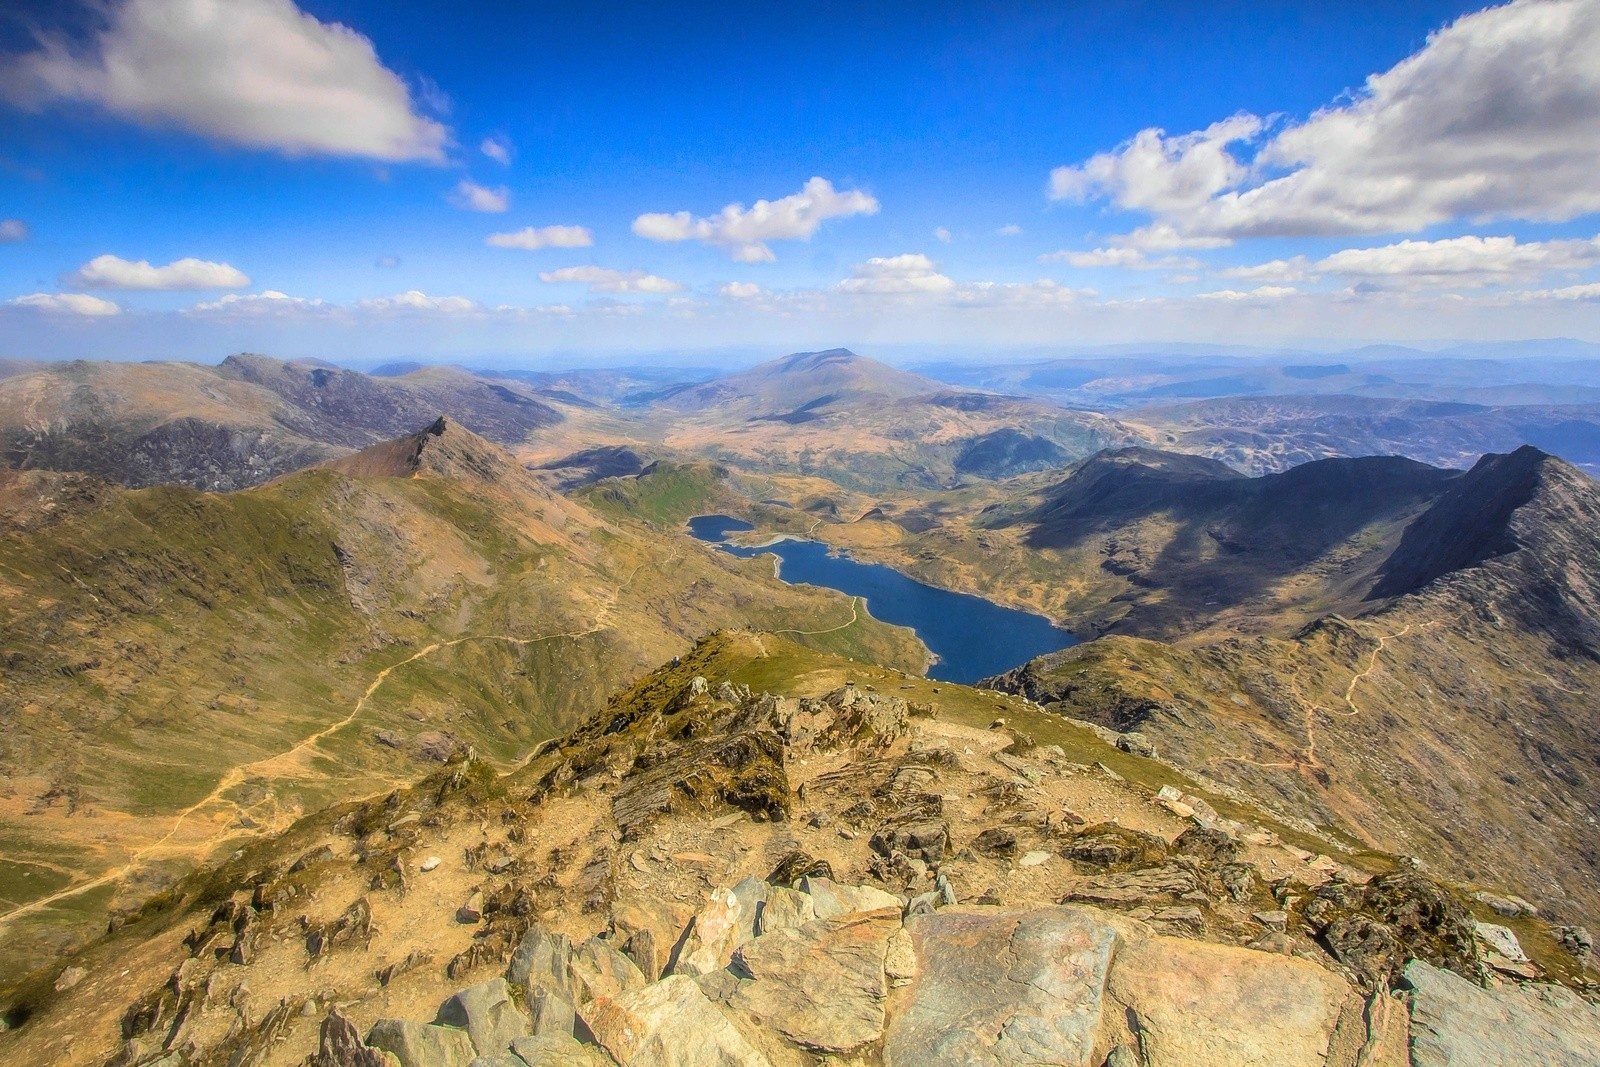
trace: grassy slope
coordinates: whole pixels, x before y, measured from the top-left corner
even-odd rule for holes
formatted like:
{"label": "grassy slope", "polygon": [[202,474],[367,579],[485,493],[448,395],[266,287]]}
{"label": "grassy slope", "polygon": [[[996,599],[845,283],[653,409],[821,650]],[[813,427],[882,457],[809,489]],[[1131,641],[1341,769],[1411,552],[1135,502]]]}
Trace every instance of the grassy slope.
{"label": "grassy slope", "polygon": [[[426,772],[418,735],[445,731],[504,766],[574,722],[596,700],[709,630],[726,625],[829,630],[807,640],[841,653],[915,668],[926,653],[908,632],[852,616],[844,597],[780,584],[759,563],[733,560],[681,537],[608,521],[558,498],[441,477],[352,479],[331,471],[308,471],[254,491],[217,495],[172,488],[123,492],[0,542],[0,661],[6,664],[0,761],[9,784],[0,799],[0,898],[19,906],[70,885],[83,891],[9,920],[0,914],[0,956],[14,959],[70,942],[112,906],[133,904],[215,850],[337,800],[379,791]],[[379,729],[399,736],[399,749],[374,742]]]}

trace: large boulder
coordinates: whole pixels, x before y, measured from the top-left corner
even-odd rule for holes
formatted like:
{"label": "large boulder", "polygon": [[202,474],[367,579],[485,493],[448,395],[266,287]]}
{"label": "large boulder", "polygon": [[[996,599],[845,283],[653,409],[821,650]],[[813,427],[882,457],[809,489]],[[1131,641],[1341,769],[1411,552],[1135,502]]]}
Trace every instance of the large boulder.
{"label": "large boulder", "polygon": [[751,1045],[701,990],[691,977],[672,975],[642,989],[631,991],[600,1006],[589,1022],[596,1041],[623,1067],[771,1067],[770,1061]]}
{"label": "large boulder", "polygon": [[477,1055],[466,1030],[399,1019],[383,1019],[376,1022],[367,1034],[366,1045],[391,1053],[402,1067],[468,1067]]}
{"label": "large boulder", "polygon": [[1352,993],[1347,983],[1318,965],[1295,957],[1168,937],[1156,937],[1120,948],[1107,985],[1107,995],[1124,1008],[1138,1035],[1149,1067],[1324,1067],[1335,1028]]}
{"label": "large boulder", "polygon": [[509,986],[503,978],[496,978],[460,991],[446,1000],[440,1008],[435,1022],[440,1025],[458,1027],[466,1031],[478,1053],[486,1056],[507,1051],[513,1039],[533,1033],[533,1021],[512,1000]]}
{"label": "large boulder", "polygon": [[879,1038],[885,1026],[884,1003],[887,993],[885,958],[890,939],[900,928],[900,910],[896,908],[816,920],[797,927],[778,928],[747,943],[735,954],[731,969],[745,979],[733,994],[732,1004],[801,1047],[823,1052],[846,1052]]}
{"label": "large boulder", "polygon": [[1006,910],[976,906],[956,906],[912,917],[905,923],[916,954],[916,974],[907,990],[906,1004],[889,1025],[884,1044],[885,1067],[914,1067],[950,1063],[974,1065],[1055,1064],[1071,1067],[1098,1067],[1094,1054],[1105,980],[1116,938],[1116,931],[1087,911],[1063,907],[1028,910]]}
{"label": "large boulder", "polygon": [[640,988],[647,984],[647,979],[637,965],[605,939],[594,936],[575,948],[571,960],[572,986],[576,1004],[580,1007],[594,1001],[614,998],[624,992]]}
{"label": "large boulder", "polygon": [[511,984],[521,989],[530,1019],[531,1034],[573,1034],[575,1020],[572,963],[573,950],[570,940],[565,934],[552,934],[535,925],[525,935],[513,954],[506,976]]}
{"label": "large boulder", "polygon": [[1600,1049],[1600,1009],[1559,986],[1544,985],[1521,988],[1502,984],[1487,990],[1446,970],[1414,959],[1403,970],[1404,982],[1410,989],[1412,1067],[1453,1067],[1469,1063],[1475,1067],[1522,1067],[1538,1063],[1542,1067],[1593,1067]]}

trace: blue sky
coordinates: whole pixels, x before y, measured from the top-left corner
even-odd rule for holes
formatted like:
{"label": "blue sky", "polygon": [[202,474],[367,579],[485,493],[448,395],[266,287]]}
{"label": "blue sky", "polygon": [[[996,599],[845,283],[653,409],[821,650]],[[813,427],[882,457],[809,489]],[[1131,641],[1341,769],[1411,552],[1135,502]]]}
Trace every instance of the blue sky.
{"label": "blue sky", "polygon": [[561,355],[744,346],[777,352],[820,343],[1003,346],[1173,340],[1325,344],[1563,335],[1600,339],[1600,0],[1524,0],[1494,9],[1443,3],[976,5],[826,5],[753,11],[750,5],[465,4],[291,0],[113,0],[98,7],[28,0],[0,16],[0,357],[215,358],[237,349],[355,359],[412,357],[523,362]]}

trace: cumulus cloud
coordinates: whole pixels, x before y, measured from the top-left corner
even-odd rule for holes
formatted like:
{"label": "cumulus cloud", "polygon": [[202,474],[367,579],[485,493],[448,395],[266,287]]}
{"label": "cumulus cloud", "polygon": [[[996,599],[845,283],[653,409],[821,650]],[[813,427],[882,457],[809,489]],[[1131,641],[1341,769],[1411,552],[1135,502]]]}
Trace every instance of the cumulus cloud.
{"label": "cumulus cloud", "polygon": [[491,188],[476,183],[468,179],[462,179],[454,188],[450,197],[451,203],[462,209],[485,213],[502,213],[508,210],[510,199],[509,189],[504,186]]}
{"label": "cumulus cloud", "polygon": [[185,310],[191,314],[209,314],[245,317],[278,316],[333,310],[332,306],[320,299],[295,297],[276,290],[265,290],[254,294],[227,294],[214,301],[200,302]]}
{"label": "cumulus cloud", "polygon": [[0,244],[17,243],[26,240],[29,235],[29,227],[20,219],[9,218],[0,220]]}
{"label": "cumulus cloud", "polygon": [[62,279],[64,284],[84,288],[98,289],[175,291],[243,288],[250,285],[249,277],[229,264],[186,257],[162,266],[155,266],[146,260],[132,261],[113,255],[107,254],[96,257]]}
{"label": "cumulus cloud", "polygon": [[407,313],[411,312],[457,314],[471,313],[481,310],[481,306],[473,300],[459,296],[434,297],[416,290],[410,290],[393,296],[367,299],[357,302],[356,308],[363,311],[382,313]]}
{"label": "cumulus cloud", "polygon": [[[1050,195],[1060,199],[1099,199],[1149,214],[1182,235],[1219,238],[1272,235],[1408,232],[1455,219],[1565,220],[1600,210],[1600,62],[1600,4],[1587,0],[1519,0],[1462,17],[1431,35],[1421,50],[1384,72],[1370,76],[1360,91],[1264,138],[1268,124],[1255,116],[1237,115],[1195,133],[1173,136],[1146,128],[1117,149],[1051,172]],[[1238,152],[1242,144],[1257,149],[1247,162]]]}
{"label": "cumulus cloud", "polygon": [[1078,269],[1107,268],[1117,268],[1141,270],[1164,269],[1193,269],[1201,265],[1199,261],[1189,257],[1167,256],[1151,258],[1138,248],[1125,247],[1104,247],[1086,251],[1075,251],[1065,250],[1041,255],[1038,260],[1043,263],[1061,262]]}
{"label": "cumulus cloud", "polygon": [[543,227],[527,227],[518,231],[491,234],[485,241],[491,247],[530,250],[537,250],[547,248],[574,248],[589,247],[593,245],[593,233],[586,227],[571,225],[552,225]]}
{"label": "cumulus cloud", "polygon": [[1179,233],[1175,227],[1167,223],[1156,223],[1133,230],[1129,233],[1109,237],[1108,243],[1116,247],[1133,248],[1145,251],[1168,251],[1188,249],[1210,249],[1228,246],[1233,243],[1230,238]]}
{"label": "cumulus cloud", "polygon": [[758,200],[748,208],[738,203],[729,204],[715,215],[697,218],[686,211],[638,215],[632,227],[635,234],[646,239],[665,242],[696,240],[724,248],[735,261],[750,263],[774,261],[775,257],[767,242],[792,239],[809,240],[827,219],[877,213],[880,204],[873,196],[858,190],[837,191],[829,180],[813,176],[799,192],[776,200]]}
{"label": "cumulus cloud", "polygon": [[1222,275],[1240,280],[1287,283],[1334,274],[1363,284],[1391,287],[1441,286],[1472,287],[1523,282],[1553,273],[1581,271],[1600,263],[1600,238],[1519,243],[1513,236],[1466,236],[1432,241],[1406,240],[1378,247],[1343,249],[1314,262],[1303,256],[1226,269]]}
{"label": "cumulus cloud", "polygon": [[942,243],[949,243],[952,239],[952,235],[950,230],[944,227],[938,227],[933,232],[933,236]]}
{"label": "cumulus cloud", "polygon": [[1293,287],[1264,285],[1248,291],[1242,291],[1229,289],[1198,294],[1198,299],[1229,302],[1258,301],[1267,301],[1279,299],[1296,294],[1298,290]]}
{"label": "cumulus cloud", "polygon": [[1080,202],[1106,197],[1112,198],[1122,207],[1162,216],[1195,210],[1226,189],[1243,182],[1249,170],[1228,151],[1230,144],[1255,137],[1263,129],[1263,120],[1252,115],[1242,114],[1217,122],[1203,130],[1179,136],[1167,136],[1164,131],[1152,128],[1138,132],[1130,141],[1112,151],[1100,153],[1081,165],[1059,167],[1051,172],[1049,190],[1052,199]]}
{"label": "cumulus cloud", "polygon": [[588,285],[591,292],[602,293],[674,293],[682,290],[683,286],[678,282],[641,271],[623,271],[595,266],[575,266],[539,273],[540,280],[547,283],[579,283]]}
{"label": "cumulus cloud", "polygon": [[737,300],[750,300],[760,297],[764,291],[759,284],[750,282],[739,282],[735,281],[724,284],[719,291],[722,296]]}
{"label": "cumulus cloud", "polygon": [[1512,236],[1469,236],[1433,241],[1408,240],[1380,247],[1344,249],[1317,262],[1317,272],[1372,279],[1478,286],[1537,277],[1550,272],[1582,270],[1600,262],[1600,240],[1562,240],[1520,243]]}
{"label": "cumulus cloud", "polygon": [[514,150],[509,138],[491,136],[483,139],[479,147],[482,154],[494,161],[504,165],[509,165],[512,161]]}
{"label": "cumulus cloud", "polygon": [[76,293],[36,293],[13,298],[6,303],[10,306],[31,309],[46,313],[94,317],[104,317],[118,315],[122,309],[115,303],[92,295]]}
{"label": "cumulus cloud", "polygon": [[837,288],[843,292],[874,294],[906,294],[950,292],[955,289],[955,282],[938,271],[936,264],[926,255],[919,253],[910,253],[889,257],[874,257],[854,268],[852,276],[839,282]]}
{"label": "cumulus cloud", "polygon": [[339,23],[324,23],[300,10],[292,0],[120,0],[105,7],[105,23],[83,48],[57,37],[41,37],[34,51],[8,59],[0,69],[0,93],[23,106],[38,107],[53,101],[86,102],[143,125],[183,128],[218,140],[290,154],[348,156],[395,162],[411,160],[442,161],[450,137],[446,126],[420,113],[405,82],[381,63],[369,38]]}

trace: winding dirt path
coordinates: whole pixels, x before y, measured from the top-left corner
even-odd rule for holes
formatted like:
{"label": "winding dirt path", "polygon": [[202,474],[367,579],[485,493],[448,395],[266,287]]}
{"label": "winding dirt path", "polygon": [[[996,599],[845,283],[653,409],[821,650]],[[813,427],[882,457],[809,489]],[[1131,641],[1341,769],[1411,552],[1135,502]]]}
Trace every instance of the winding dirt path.
{"label": "winding dirt path", "polygon": [[[646,560],[635,566],[626,579],[616,585],[590,625],[586,629],[529,637],[495,634],[469,635],[429,644],[378,672],[347,715],[299,741],[289,749],[228,769],[212,790],[199,800],[178,812],[167,832],[157,839],[134,850],[125,862],[88,879],[0,914],[0,928],[14,920],[124,878],[156,853],[203,858],[222,844],[235,838],[257,836],[257,830],[223,831],[191,844],[171,845],[172,840],[192,815],[212,804],[230,805],[242,815],[248,810],[223,794],[252,777],[287,777],[287,769],[303,754],[355,721],[393,672],[445,649],[473,642],[504,642],[522,647],[560,639],[578,639],[610,628],[609,616],[641,571],[656,561]],[[681,547],[658,564],[664,568],[679,557]]]}

